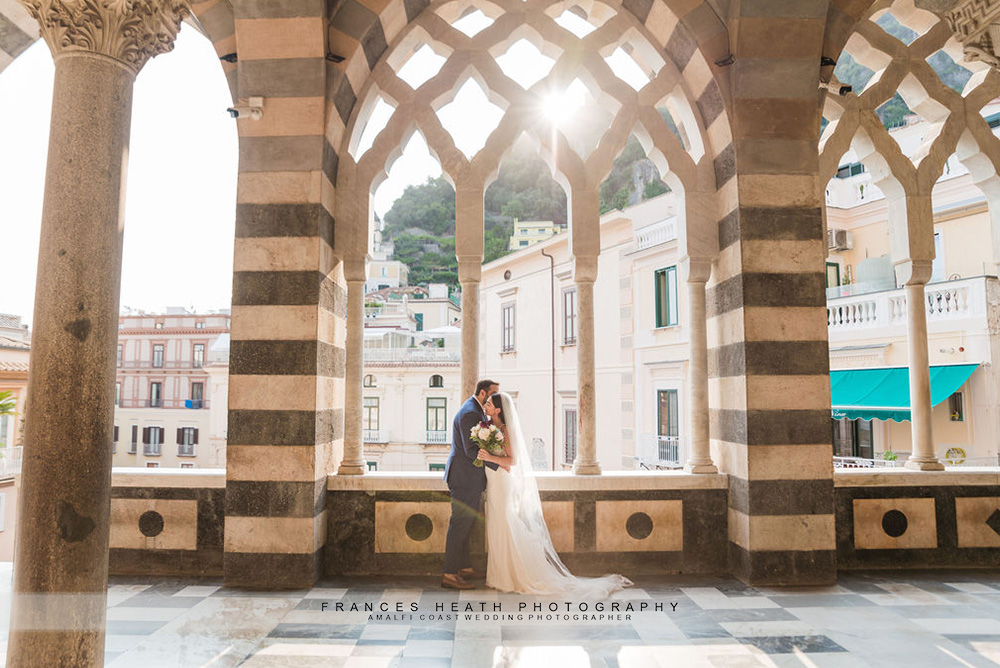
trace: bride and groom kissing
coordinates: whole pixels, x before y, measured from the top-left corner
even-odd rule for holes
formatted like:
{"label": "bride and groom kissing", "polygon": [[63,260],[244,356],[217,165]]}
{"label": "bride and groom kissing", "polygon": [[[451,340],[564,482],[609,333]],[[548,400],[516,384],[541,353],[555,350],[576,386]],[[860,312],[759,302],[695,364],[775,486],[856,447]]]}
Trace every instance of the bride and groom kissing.
{"label": "bride and groom kissing", "polygon": [[[544,518],[538,490],[517,412],[510,395],[500,392],[498,382],[484,379],[477,384],[474,395],[463,404],[453,420],[451,448],[444,475],[451,497],[451,517],[447,534],[441,587],[462,590],[476,588],[472,580],[485,578],[487,586],[500,591],[547,596],[569,596],[591,599],[602,599],[633,583],[619,574],[594,578],[577,578],[565,567],[555,550]],[[486,494],[487,569],[485,573],[473,569],[470,552],[470,536],[476,520],[484,490]],[[503,433],[503,450],[498,454],[492,454],[478,445],[472,437],[473,428],[488,420]],[[484,463],[481,468],[474,463],[477,459]]]}

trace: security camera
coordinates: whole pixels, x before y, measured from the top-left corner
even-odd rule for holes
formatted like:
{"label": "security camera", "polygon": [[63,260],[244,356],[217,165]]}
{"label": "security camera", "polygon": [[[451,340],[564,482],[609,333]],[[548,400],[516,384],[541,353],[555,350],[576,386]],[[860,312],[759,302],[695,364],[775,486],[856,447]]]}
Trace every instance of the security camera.
{"label": "security camera", "polygon": [[237,104],[231,107],[226,110],[233,119],[240,118],[258,120],[262,117],[263,107],[263,97],[250,97],[245,100],[239,100]]}
{"label": "security camera", "polygon": [[819,88],[827,90],[827,91],[841,96],[845,96],[853,90],[853,86],[834,82],[820,82]]}

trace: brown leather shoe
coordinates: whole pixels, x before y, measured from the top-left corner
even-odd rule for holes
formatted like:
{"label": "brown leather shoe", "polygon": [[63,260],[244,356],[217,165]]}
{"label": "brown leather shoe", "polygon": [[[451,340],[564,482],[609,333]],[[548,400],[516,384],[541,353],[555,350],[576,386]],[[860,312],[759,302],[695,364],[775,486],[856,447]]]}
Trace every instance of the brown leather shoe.
{"label": "brown leather shoe", "polygon": [[477,579],[486,579],[486,572],[477,570],[473,568],[467,568],[459,570],[459,576],[466,580]]}
{"label": "brown leather shoe", "polygon": [[443,574],[441,582],[441,587],[462,590],[474,589],[475,585],[467,581],[459,575],[455,574]]}

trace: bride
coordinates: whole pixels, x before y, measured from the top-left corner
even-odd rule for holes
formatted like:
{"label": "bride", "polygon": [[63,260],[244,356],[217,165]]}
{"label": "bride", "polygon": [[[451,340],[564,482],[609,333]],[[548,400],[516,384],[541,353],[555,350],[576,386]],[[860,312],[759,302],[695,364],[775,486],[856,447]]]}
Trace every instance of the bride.
{"label": "bride", "polygon": [[501,430],[504,436],[505,452],[495,456],[481,448],[478,457],[483,460],[496,463],[500,467],[496,470],[486,467],[486,527],[488,554],[486,585],[501,591],[548,596],[568,596],[591,599],[602,599],[633,582],[618,574],[594,578],[575,577],[561,561],[553,545],[543,516],[539,493],[517,414],[509,393],[495,393],[484,403],[485,412]]}

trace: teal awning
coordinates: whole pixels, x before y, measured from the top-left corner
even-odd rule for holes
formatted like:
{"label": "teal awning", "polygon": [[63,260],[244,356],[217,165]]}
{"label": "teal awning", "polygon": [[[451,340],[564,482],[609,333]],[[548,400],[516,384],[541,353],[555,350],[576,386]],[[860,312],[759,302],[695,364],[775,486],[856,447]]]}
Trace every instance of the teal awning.
{"label": "teal awning", "polygon": [[[830,371],[832,418],[893,420],[898,422],[910,420],[909,371],[907,367],[867,368]],[[931,402],[934,406],[945,400],[960,388],[977,368],[978,364],[930,366]]]}

